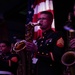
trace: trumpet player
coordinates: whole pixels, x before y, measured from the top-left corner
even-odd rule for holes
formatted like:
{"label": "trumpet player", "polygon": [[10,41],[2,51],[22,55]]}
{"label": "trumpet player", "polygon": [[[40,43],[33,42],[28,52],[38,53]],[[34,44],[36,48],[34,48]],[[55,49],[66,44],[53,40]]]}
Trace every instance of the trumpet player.
{"label": "trumpet player", "polygon": [[11,43],[10,42],[5,40],[1,40],[0,43],[0,51],[1,49],[0,53],[1,51],[0,56],[0,75],[17,75],[17,71],[19,59],[19,56],[16,54],[12,54],[10,50],[11,50]]}
{"label": "trumpet player", "polygon": [[39,60],[36,61],[37,67],[37,74],[35,75],[61,75],[62,73],[62,72],[61,57],[64,51],[64,40],[62,35],[60,31],[60,33],[56,31],[53,31],[51,27],[52,21],[53,21],[53,17],[52,13],[47,11],[42,11],[44,12],[41,12],[38,18],[38,19],[40,26],[41,30],[42,28],[42,36],[37,38],[37,45],[35,45],[35,44],[30,42],[26,42],[26,50],[30,51],[34,51],[35,53],[35,57]]}

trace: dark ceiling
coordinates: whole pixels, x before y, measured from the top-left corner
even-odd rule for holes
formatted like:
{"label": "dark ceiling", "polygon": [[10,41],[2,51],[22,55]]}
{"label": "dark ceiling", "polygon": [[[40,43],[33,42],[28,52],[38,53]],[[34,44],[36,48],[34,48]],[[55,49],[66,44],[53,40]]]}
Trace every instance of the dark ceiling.
{"label": "dark ceiling", "polygon": [[[5,22],[8,28],[9,34],[9,36],[12,40],[12,37],[16,36],[18,38],[22,38],[20,39],[24,38],[25,33],[25,29],[24,25],[25,27],[26,16],[27,2],[26,0],[0,0],[0,23],[1,23],[5,24],[3,23]],[[1,25],[0,28],[2,28]],[[1,32],[1,34],[2,34],[2,33]]]}
{"label": "dark ceiling", "polygon": [[14,19],[24,21],[23,19],[25,18],[25,13],[21,12],[24,11],[26,11],[27,5],[27,1],[25,0],[0,0],[0,18],[3,19]]}
{"label": "dark ceiling", "polygon": [[[27,10],[26,12],[27,9],[27,2],[29,1],[25,0],[0,0],[0,19],[10,20],[14,20],[19,21],[23,23],[25,23],[26,15]],[[57,15],[58,17],[58,13],[60,15],[61,14],[61,17],[63,13],[67,14],[66,13],[70,8],[72,5],[74,1],[75,0],[68,0],[70,1],[66,0],[60,0],[62,1],[58,0],[53,0],[54,4],[55,15]],[[57,18],[57,20],[58,20],[58,19]],[[59,17],[60,17],[60,16],[59,16]]]}

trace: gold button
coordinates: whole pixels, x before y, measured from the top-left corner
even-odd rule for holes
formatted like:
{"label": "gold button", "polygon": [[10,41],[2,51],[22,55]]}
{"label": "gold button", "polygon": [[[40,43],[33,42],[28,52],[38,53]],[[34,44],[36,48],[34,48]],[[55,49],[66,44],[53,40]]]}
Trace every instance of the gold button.
{"label": "gold button", "polygon": [[43,33],[46,34],[46,33],[47,32]]}
{"label": "gold button", "polygon": [[42,44],[39,45],[42,46]]}
{"label": "gold button", "polygon": [[40,42],[43,43],[43,41]]}
{"label": "gold button", "polygon": [[49,45],[48,43],[47,46]]}
{"label": "gold button", "polygon": [[49,65],[52,66],[52,64]]}
{"label": "gold button", "polygon": [[39,53],[39,52],[38,51],[38,53]]}
{"label": "gold button", "polygon": [[44,54],[44,52],[41,53]]}
{"label": "gold button", "polygon": [[45,54],[48,55],[48,53]]}
{"label": "gold button", "polygon": [[44,37],[43,38],[44,40]]}

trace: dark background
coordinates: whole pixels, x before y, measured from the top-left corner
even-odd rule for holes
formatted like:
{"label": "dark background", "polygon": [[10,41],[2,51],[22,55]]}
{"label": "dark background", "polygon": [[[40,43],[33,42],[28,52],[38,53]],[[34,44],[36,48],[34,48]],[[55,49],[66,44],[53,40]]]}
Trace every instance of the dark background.
{"label": "dark background", "polygon": [[[7,39],[8,41],[8,37],[12,42],[15,37],[19,38],[17,39],[24,39],[25,33],[25,27],[26,19],[27,5],[27,0],[0,0],[0,36],[1,34],[0,39]],[[68,14],[71,10],[72,12],[74,0],[54,0],[53,2],[54,6],[54,10],[55,20],[56,29],[59,30],[63,30],[63,25],[64,27],[66,20],[67,22]]]}
{"label": "dark background", "polygon": [[58,30],[62,30],[64,25],[65,25],[66,21],[68,21],[68,16],[69,12],[73,12],[73,6],[75,1],[73,0],[54,0],[53,3],[54,3],[54,7],[55,19],[56,29]]}
{"label": "dark background", "polygon": [[9,40],[8,39],[12,42],[15,38],[20,39],[24,39],[25,33],[25,25],[26,17],[26,13],[27,9],[26,11],[27,7],[27,1],[25,0],[0,0],[0,33],[1,37],[0,35],[0,40],[3,39]]}

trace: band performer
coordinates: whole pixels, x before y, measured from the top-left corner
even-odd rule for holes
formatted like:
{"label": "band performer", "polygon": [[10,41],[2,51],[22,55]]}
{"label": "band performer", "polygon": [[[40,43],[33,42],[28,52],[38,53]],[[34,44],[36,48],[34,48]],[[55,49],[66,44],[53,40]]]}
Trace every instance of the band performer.
{"label": "band performer", "polygon": [[17,75],[18,64],[19,60],[19,56],[17,54],[13,54],[11,51],[11,43],[10,42],[5,40],[1,40],[0,43],[0,75]]}
{"label": "band performer", "polygon": [[37,45],[35,45],[35,44],[30,42],[26,42],[26,50],[33,51],[36,53],[36,58],[38,59],[37,64],[37,74],[35,75],[61,75],[62,71],[61,58],[62,55],[64,51],[64,40],[62,35],[61,32],[55,31],[52,30],[51,25],[53,20],[53,16],[51,12],[46,11],[42,11],[44,12],[41,12],[38,18],[38,19],[40,26],[41,30],[42,28],[42,36],[37,38]]}

